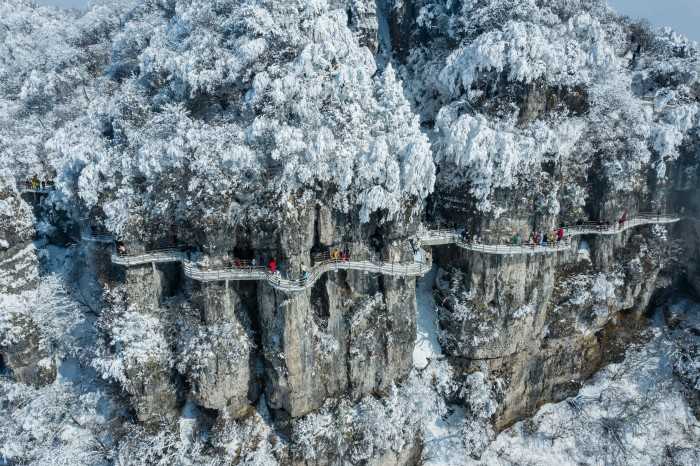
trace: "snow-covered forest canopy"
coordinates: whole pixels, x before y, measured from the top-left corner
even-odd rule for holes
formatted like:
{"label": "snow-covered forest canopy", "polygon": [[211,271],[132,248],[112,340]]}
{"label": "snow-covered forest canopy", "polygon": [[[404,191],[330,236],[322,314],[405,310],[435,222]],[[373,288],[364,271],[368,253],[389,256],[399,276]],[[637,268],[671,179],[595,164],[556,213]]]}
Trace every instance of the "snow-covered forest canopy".
{"label": "snow-covered forest canopy", "polygon": [[[541,162],[555,160],[574,179],[587,176],[584,169],[600,158],[606,180],[622,192],[638,189],[633,180],[645,176],[650,168],[664,179],[666,162],[676,159],[683,139],[698,123],[697,91],[698,69],[697,45],[669,30],[655,35],[645,25],[624,23],[606,7],[605,2],[557,0],[546,2],[523,0],[445,2],[427,1],[418,13],[419,37],[430,37],[406,48],[406,84],[423,121],[435,124],[434,149],[435,161],[456,166],[446,175],[459,185],[466,179],[481,209],[491,209],[494,190],[531,182],[539,176]],[[543,102],[522,99],[533,88]],[[573,210],[581,199],[576,196],[571,205],[564,206]]]}
{"label": "snow-covered forest canopy", "polygon": [[184,222],[198,220],[234,223],[251,209],[268,219],[283,208],[303,205],[325,195],[339,211],[358,210],[363,223],[376,211],[392,219],[406,208],[418,211],[434,184],[432,152],[391,66],[379,72],[371,53],[359,44],[347,26],[346,14],[322,2],[229,1],[173,2],[105,2],[74,22],[51,10],[30,8],[28,1],[3,2],[3,96],[4,120],[3,155],[20,176],[53,172],[66,200],[79,200],[89,209],[97,205],[104,210],[110,230],[121,234],[131,216],[159,220],[169,218]]}
{"label": "snow-covered forest canopy", "polygon": [[[299,466],[700,464],[700,356],[700,307],[693,302],[700,290],[700,47],[675,32],[618,16],[601,0],[92,0],[85,11],[60,10],[25,0],[0,0],[0,407],[0,465],[270,465]],[[430,273],[421,278],[334,269],[298,295],[286,294],[260,280],[198,282],[187,275],[180,259],[118,267],[118,255],[175,246],[203,271],[241,260],[279,279],[264,259],[277,258],[289,270],[307,273],[326,252],[351,249],[393,263],[421,257]],[[673,223],[567,238],[558,254],[492,256],[464,249],[421,245],[418,232],[452,223],[483,244],[590,220],[623,227],[622,217],[675,209]],[[17,189],[35,176],[51,189]]]}
{"label": "snow-covered forest canopy", "polygon": [[[586,177],[585,168],[599,158],[607,180],[624,192],[640,188],[633,182],[651,169],[663,179],[667,162],[676,158],[684,137],[697,125],[697,48],[671,31],[653,35],[645,26],[625,24],[600,1],[422,1],[416,21],[421,28],[404,41],[405,63],[379,69],[376,60],[348,26],[349,14],[330,1],[97,2],[80,18],[18,0],[2,3],[2,163],[20,178],[36,173],[54,175],[61,189],[61,201],[103,211],[109,230],[123,234],[130,217],[159,223],[211,221],[235,224],[245,217],[264,218],[327,198],[339,212],[355,211],[365,223],[373,213],[391,220],[408,209],[417,212],[434,185],[433,162],[456,167],[443,175],[457,185],[466,182],[480,210],[493,210],[494,190],[537,180],[542,161],[559,161],[574,179]],[[545,90],[545,108],[518,105],[518,93],[529,86]],[[568,185],[567,210],[585,203],[585,194]],[[497,88],[482,85],[496,77],[506,82]],[[546,207],[553,214],[560,212],[556,201],[548,200]],[[419,119],[435,128],[431,133],[420,130]],[[556,98],[569,91],[574,97]]]}

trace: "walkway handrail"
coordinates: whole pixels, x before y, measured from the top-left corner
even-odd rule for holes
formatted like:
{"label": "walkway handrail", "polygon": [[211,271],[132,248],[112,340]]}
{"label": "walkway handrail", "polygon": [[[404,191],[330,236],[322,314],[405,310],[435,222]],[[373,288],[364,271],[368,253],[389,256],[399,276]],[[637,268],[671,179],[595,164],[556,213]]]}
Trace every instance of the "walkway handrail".
{"label": "walkway handrail", "polygon": [[81,240],[85,241],[105,243],[113,243],[114,239],[113,235],[109,234],[105,234],[99,235],[84,231],[81,234]]}
{"label": "walkway handrail", "polygon": [[168,249],[164,249],[149,251],[143,254],[133,254],[135,255],[113,253],[111,259],[114,264],[128,266],[140,265],[150,263],[158,263],[181,262],[187,259],[187,254],[180,249],[170,248]]}
{"label": "walkway handrail", "polygon": [[[166,248],[146,252],[142,254],[112,254],[112,262],[119,265],[129,266],[153,263],[182,262],[185,275],[191,279],[203,282],[238,281],[267,281],[273,288],[288,292],[298,292],[311,288],[324,273],[340,270],[351,270],[368,272],[391,276],[422,276],[431,269],[432,263],[428,260],[422,260],[417,257],[429,257],[422,248],[412,261],[398,262],[377,260],[370,252],[367,258],[358,259],[358,257],[334,259],[327,254],[318,254],[313,257],[318,260],[304,277],[296,279],[283,278],[280,272],[271,272],[262,264],[254,266],[248,261],[236,259],[236,266],[210,269],[204,264],[194,262],[188,259],[188,254],[179,248]],[[632,227],[649,224],[675,223],[681,219],[677,217],[664,216],[658,213],[644,213],[623,223],[612,223],[589,222],[570,227],[564,227],[566,234],[564,238],[554,243],[534,244],[529,243],[511,244],[489,244],[465,241],[462,237],[462,230],[448,229],[424,230],[419,239],[423,245],[453,244],[463,249],[482,253],[503,255],[552,253],[571,249],[573,237],[588,234],[616,234]]]}
{"label": "walkway handrail", "polygon": [[625,222],[594,222],[590,221],[563,227],[565,234],[564,240],[553,243],[546,243],[539,245],[524,243],[516,244],[490,244],[463,240],[460,229],[434,229],[424,231],[420,238],[422,244],[427,246],[453,244],[463,249],[482,253],[503,255],[514,254],[553,253],[570,249],[572,237],[590,234],[609,235],[618,234],[628,229],[639,226],[651,224],[666,224],[680,221],[680,217],[671,214],[660,212],[641,212]]}
{"label": "walkway handrail", "polygon": [[21,193],[34,193],[47,194],[55,189],[55,185],[46,185],[43,187],[40,186],[38,187],[29,186],[25,183],[17,182],[16,185],[17,190]]}
{"label": "walkway handrail", "polygon": [[256,281],[265,280],[274,288],[282,291],[293,292],[303,291],[313,286],[324,273],[341,270],[351,270],[378,273],[391,276],[421,276],[428,272],[432,266],[429,262],[416,260],[409,262],[396,263],[367,261],[339,260],[331,259],[315,264],[307,276],[297,279],[283,278],[279,272],[274,273],[263,267],[243,267],[223,268],[212,270],[203,270],[201,265],[185,260],[184,267],[185,275],[192,279],[204,282],[225,281],[229,280],[240,281]]}
{"label": "walkway handrail", "polygon": [[651,213],[641,213],[632,218],[621,223],[619,221],[607,223],[603,222],[597,223],[584,223],[575,225],[565,226],[564,228],[568,235],[573,236],[577,236],[589,234],[614,235],[635,227],[653,224],[667,224],[679,222],[681,218],[677,216],[672,216],[667,214]]}

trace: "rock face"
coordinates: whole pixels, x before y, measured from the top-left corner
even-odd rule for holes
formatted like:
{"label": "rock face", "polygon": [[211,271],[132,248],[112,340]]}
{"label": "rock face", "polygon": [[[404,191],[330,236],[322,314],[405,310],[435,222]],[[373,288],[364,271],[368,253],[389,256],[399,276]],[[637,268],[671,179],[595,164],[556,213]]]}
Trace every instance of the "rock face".
{"label": "rock face", "polygon": [[204,284],[200,290],[193,294],[193,300],[202,313],[203,318],[195,338],[201,339],[208,350],[196,362],[198,369],[188,371],[194,399],[202,406],[226,412],[234,418],[243,417],[249,412],[260,391],[259,378],[252,325],[248,318],[248,311],[240,298],[237,284],[217,284]]}
{"label": "rock face", "polygon": [[671,203],[679,208],[684,219],[677,227],[675,236],[680,240],[680,245],[683,249],[680,266],[681,271],[680,276],[695,295],[700,295],[700,165],[693,155],[694,146],[689,145],[685,154],[673,165],[671,178],[673,182],[671,188]]}
{"label": "rock face", "polygon": [[495,425],[500,429],[525,416],[530,415],[544,402],[557,401],[574,394],[580,383],[600,368],[604,353],[613,354],[620,349],[612,347],[620,340],[609,336],[624,335],[625,326],[636,325],[636,318],[624,317],[630,312],[638,318],[645,309],[658,285],[657,277],[663,264],[663,252],[656,249],[653,241],[647,241],[643,235],[629,232],[618,238],[591,237],[573,244],[571,251],[547,256],[491,256],[462,251],[437,251],[436,256],[447,271],[436,279],[442,302],[439,313],[443,348],[466,373],[487,366],[493,380],[500,380],[502,401],[496,414]]}
{"label": "rock face", "polygon": [[336,3],[337,7],[345,10],[348,18],[348,25],[352,31],[357,34],[359,44],[368,48],[372,53],[376,53],[378,49],[378,34],[377,11],[377,4],[376,0],[335,0],[331,4]]}
{"label": "rock face", "polygon": [[[0,178],[0,295],[6,294],[5,299],[21,299],[18,295],[37,286],[39,278],[40,266],[34,241],[34,216],[29,205],[24,202],[8,181]],[[14,379],[20,382],[36,386],[49,385],[56,377],[56,367],[53,360],[40,343],[41,335],[38,325],[32,318],[30,313],[9,313],[7,309],[2,309],[3,328],[14,328],[13,336],[0,334],[0,365],[10,370]]]}
{"label": "rock face", "polygon": [[[347,394],[354,398],[370,393],[380,393],[408,374],[415,335],[415,285],[413,279],[394,279],[350,271],[339,271],[326,274],[310,290],[290,296],[276,291],[263,281],[257,284],[257,313],[261,338],[260,344],[265,370],[265,390],[269,405],[274,409],[284,411],[293,417],[304,415],[320,407],[327,399]],[[285,257],[290,271],[310,264],[309,251],[329,245],[341,245],[348,233],[337,227],[342,221],[322,207],[301,215],[296,229],[286,229],[280,240],[282,250],[277,257]],[[388,243],[384,252],[385,257],[398,257],[407,251]],[[359,255],[367,242],[344,244]]]}
{"label": "rock face", "polygon": [[13,319],[12,323],[17,329],[17,334],[21,335],[21,339],[17,340],[6,346],[0,345],[0,358],[3,365],[11,371],[12,378],[19,382],[37,387],[52,384],[56,377],[56,363],[40,344],[40,331],[35,322],[28,318]]}
{"label": "rock face", "polygon": [[35,222],[31,207],[25,202],[9,183],[0,179],[0,293],[17,293],[35,286],[38,278],[39,266],[33,241],[35,235],[34,226]]}
{"label": "rock face", "polygon": [[685,255],[684,256],[684,261],[685,270],[683,274],[690,288],[696,295],[700,295],[700,220],[691,218],[686,218],[679,227],[679,236],[683,239]]}
{"label": "rock face", "polygon": [[414,280],[396,280],[362,277],[359,272],[330,273],[326,279],[319,281],[314,288],[290,300],[271,289],[261,295],[261,320],[268,383],[266,387],[268,399],[272,407],[284,410],[294,417],[306,414],[320,407],[326,399],[348,394],[355,399],[365,394],[385,392],[391,384],[407,375],[411,366],[411,357],[415,335],[415,307]]}
{"label": "rock face", "polygon": [[[128,382],[124,387],[131,397],[139,420],[148,426],[155,427],[164,420],[172,420],[176,416],[180,397],[174,372],[168,363],[169,357],[167,348],[164,353],[153,349],[162,350],[162,344],[155,347],[147,345],[145,350],[140,349],[141,342],[137,332],[136,341],[127,339],[121,345],[134,346],[134,357],[130,357],[133,348],[122,348],[126,351],[125,376]],[[169,327],[168,323],[174,314],[161,306],[163,274],[156,266],[146,265],[130,268],[125,271],[124,286],[117,289],[125,291],[123,299],[111,305],[110,309],[127,321],[115,328],[110,328],[112,339],[120,339],[122,332],[132,334],[128,324],[133,321],[135,326],[147,326],[157,331],[157,335],[145,335],[141,337],[158,342],[164,338]]]}
{"label": "rock face", "polygon": [[[282,416],[299,417],[319,409],[327,400],[345,396],[356,400],[365,395],[385,393],[392,385],[406,377],[411,369],[416,329],[415,279],[385,277],[353,271],[327,272],[312,288],[300,293],[288,294],[275,290],[266,282],[233,282],[203,283],[184,281],[179,266],[131,266],[124,271],[123,284],[129,305],[148,315],[165,319],[163,324],[175,332],[167,337],[176,354],[179,375],[171,374],[166,367],[155,368],[153,376],[129,390],[137,405],[140,419],[147,420],[158,410],[171,413],[179,398],[177,378],[182,377],[187,381],[184,396],[207,408],[225,412],[234,419],[247,416],[263,390],[269,407]],[[327,251],[329,246],[346,248],[359,256],[371,253],[386,260],[405,261],[414,256],[406,237],[414,224],[397,228],[355,227],[324,206],[299,212],[280,230],[258,235],[246,232],[233,238],[216,233],[207,235],[204,259],[214,266],[222,266],[224,255],[239,257],[276,257],[284,273],[292,275],[302,267],[311,267],[313,253]],[[186,300],[178,304],[170,302],[175,294]],[[167,318],[168,312],[181,315]]]}

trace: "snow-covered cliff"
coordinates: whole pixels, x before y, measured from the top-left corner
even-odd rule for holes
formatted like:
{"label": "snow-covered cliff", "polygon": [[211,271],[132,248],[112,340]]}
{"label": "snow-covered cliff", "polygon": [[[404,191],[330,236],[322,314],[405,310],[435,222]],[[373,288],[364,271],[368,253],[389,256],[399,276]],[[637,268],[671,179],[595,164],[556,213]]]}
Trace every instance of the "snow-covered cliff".
{"label": "snow-covered cliff", "polygon": [[[692,337],[696,306],[649,331],[648,310],[658,304],[677,309],[678,294],[700,292],[698,121],[700,108],[699,49],[683,37],[617,16],[600,0],[338,0],[94,1],[84,15],[36,6],[26,0],[7,0],[0,4],[0,247],[0,399],[11,415],[0,420],[0,464],[42,464],[58,458],[68,464],[213,464],[288,465],[537,464],[534,436],[552,442],[562,463],[581,464],[583,456],[614,465],[629,439],[608,386],[641,387],[646,379],[637,360],[675,380],[653,386],[669,394],[674,410],[696,410],[673,418],[669,436],[633,453],[690,464],[697,458],[697,346]],[[517,240],[564,225],[593,221],[617,225],[620,218],[668,211],[681,218],[679,223],[633,227],[610,235],[580,234],[562,252],[492,254],[452,245],[419,248],[422,231],[451,223],[488,246]],[[422,278],[332,269],[302,292],[288,293],[259,280],[192,280],[188,264],[209,272],[235,266],[265,266],[272,257],[285,277],[302,277],[332,249],[394,265],[427,256],[434,271]],[[574,434],[551,433],[574,414],[596,410],[588,394],[599,396],[607,412],[587,418],[603,452],[567,451],[562,443],[585,441],[583,423]],[[114,245],[104,237],[109,234],[129,255],[176,247],[177,260],[123,266],[110,263]],[[35,175],[56,181],[49,193],[20,193],[13,187]],[[660,399],[630,395],[626,407],[638,402],[643,416],[665,411]],[[37,421],[27,422],[29,405],[38,409]],[[625,370],[624,384],[612,372]]]}

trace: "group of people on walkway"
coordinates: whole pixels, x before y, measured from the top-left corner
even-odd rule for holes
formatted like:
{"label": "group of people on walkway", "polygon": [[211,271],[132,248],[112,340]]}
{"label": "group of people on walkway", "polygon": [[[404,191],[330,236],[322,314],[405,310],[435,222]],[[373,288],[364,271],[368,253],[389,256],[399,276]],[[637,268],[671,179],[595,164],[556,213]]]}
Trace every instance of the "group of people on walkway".
{"label": "group of people on walkway", "polygon": [[346,262],[350,260],[350,253],[348,249],[346,248],[342,249],[339,249],[335,248],[331,250],[330,255],[331,260],[338,261],[344,261]]}
{"label": "group of people on walkway", "polygon": [[[244,260],[237,258],[229,258],[229,256],[224,256],[224,265],[231,268],[238,268],[243,269],[247,268],[264,269],[269,273],[280,277],[284,268],[282,263],[277,258],[273,257],[268,259],[263,255],[248,260]],[[325,257],[329,257],[333,261],[342,261],[346,262],[350,260],[350,251],[346,248],[334,248],[326,255],[316,256],[314,260],[319,261],[324,260]],[[310,273],[306,266],[300,266],[300,278],[305,281],[310,277]]]}
{"label": "group of people on walkway", "polygon": [[[525,245],[533,247],[538,246],[556,245],[563,241],[565,236],[565,230],[562,226],[556,229],[546,232],[532,231],[525,244]],[[523,245],[518,234],[513,239],[513,245]]]}
{"label": "group of people on walkway", "polygon": [[48,178],[40,179],[36,173],[29,179],[25,180],[25,187],[30,190],[49,189],[54,186],[54,182]]}
{"label": "group of people on walkway", "polygon": [[230,268],[239,268],[243,269],[248,268],[261,269],[265,269],[269,272],[275,274],[280,274],[282,269],[282,264],[276,257],[267,258],[263,254],[258,257],[254,256],[253,258],[248,260],[235,257],[231,257],[226,254],[223,258],[223,266]]}
{"label": "group of people on walkway", "polygon": [[[552,246],[560,243],[565,237],[565,230],[562,226],[558,228],[547,232],[534,231],[524,240],[520,232],[513,232],[512,236],[510,237],[508,245],[513,246],[527,246],[531,247],[540,246]],[[461,234],[461,240],[465,243],[476,245],[482,244],[481,238],[476,234],[470,237],[466,227]]]}

